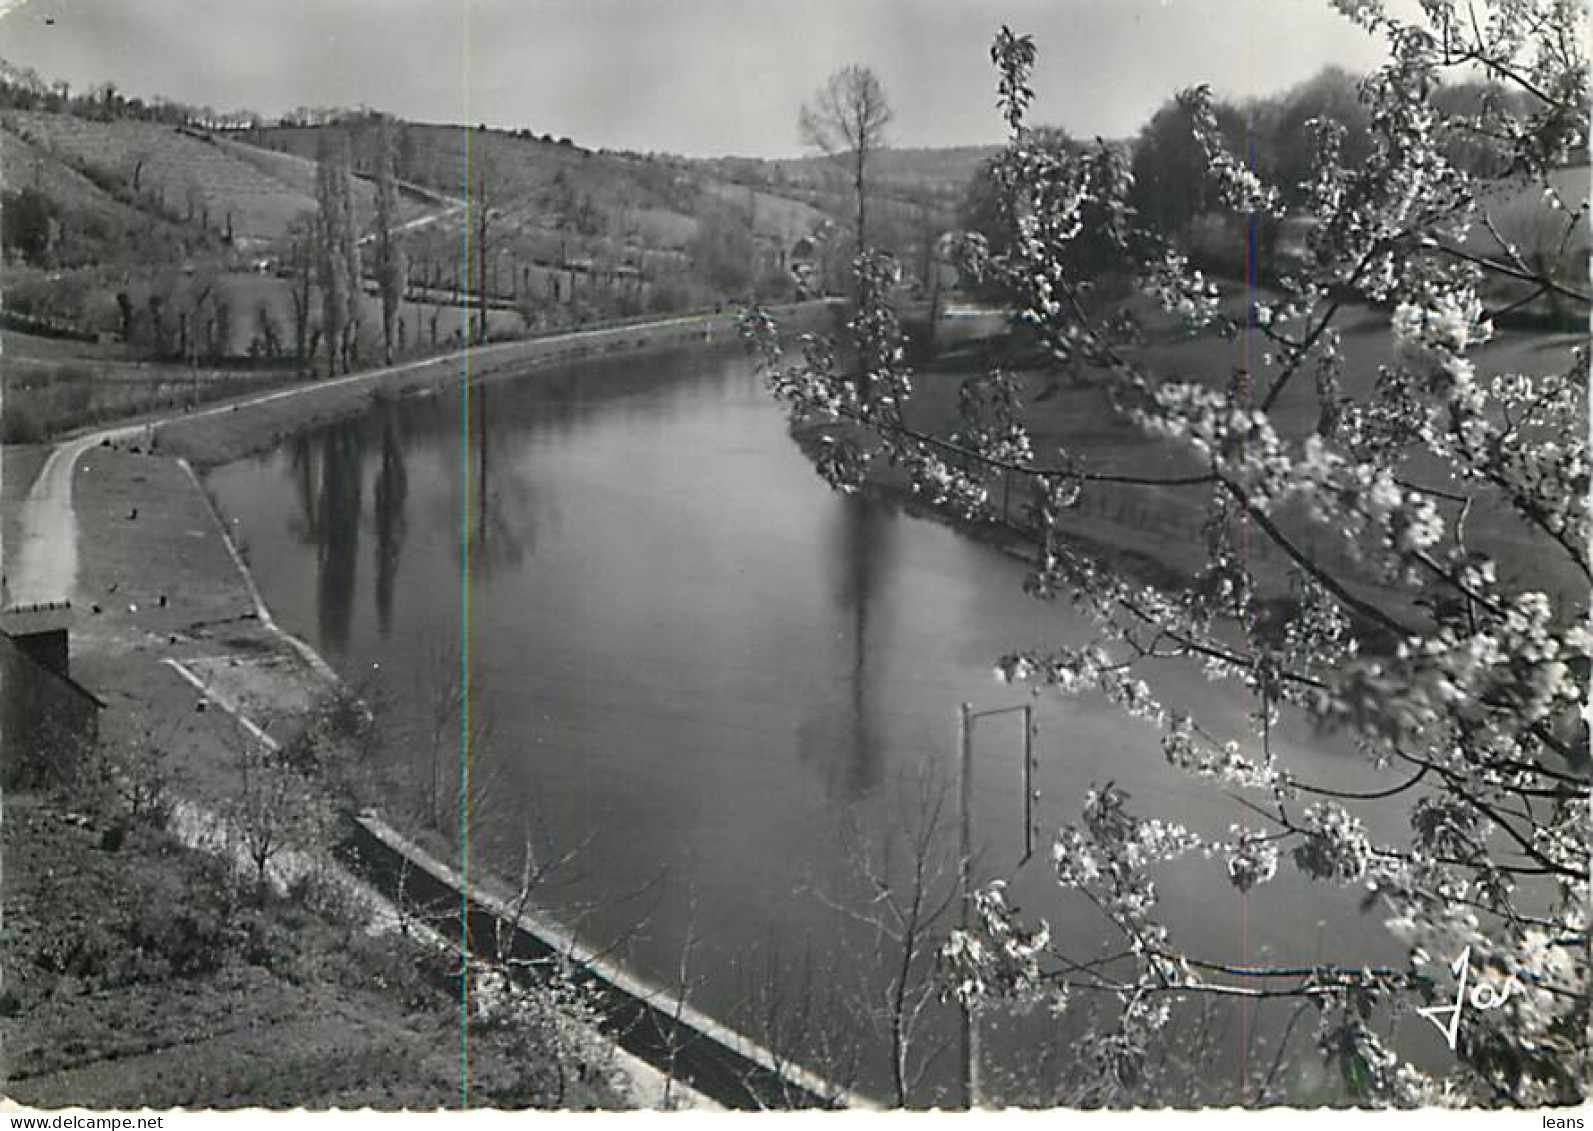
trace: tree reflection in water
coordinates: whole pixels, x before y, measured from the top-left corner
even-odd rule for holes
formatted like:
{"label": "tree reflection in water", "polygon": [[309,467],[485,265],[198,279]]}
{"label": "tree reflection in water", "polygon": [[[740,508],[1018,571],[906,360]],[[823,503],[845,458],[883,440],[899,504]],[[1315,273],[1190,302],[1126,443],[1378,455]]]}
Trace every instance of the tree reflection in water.
{"label": "tree reflection in water", "polygon": [[865,498],[849,497],[836,510],[831,559],[835,567],[832,595],[838,635],[845,643],[835,663],[847,673],[844,699],[839,703],[823,696],[799,733],[799,748],[803,757],[825,766],[827,790],[852,801],[871,793],[881,782],[883,752],[879,747],[875,680],[869,653],[870,621],[882,581],[888,575],[894,526],[881,504]]}
{"label": "tree reflection in water", "polygon": [[492,427],[488,407],[488,387],[483,383],[473,391],[474,411],[470,430],[474,445],[475,483],[471,498],[472,514],[464,527],[471,578],[487,578],[499,572],[515,569],[532,551],[531,533],[535,521],[532,493],[525,477],[512,471],[505,475],[494,474],[493,462],[499,445],[498,429]]}
{"label": "tree reflection in water", "polygon": [[322,434],[322,450],[317,608],[320,641],[339,654],[347,649],[356,585],[362,499],[362,457],[363,443],[360,421],[352,420],[328,427]]}
{"label": "tree reflection in water", "polygon": [[381,436],[379,465],[373,489],[375,532],[375,603],[379,635],[385,638],[391,634],[395,585],[407,525],[406,508],[408,493],[408,479],[397,405],[388,400],[379,410]]}

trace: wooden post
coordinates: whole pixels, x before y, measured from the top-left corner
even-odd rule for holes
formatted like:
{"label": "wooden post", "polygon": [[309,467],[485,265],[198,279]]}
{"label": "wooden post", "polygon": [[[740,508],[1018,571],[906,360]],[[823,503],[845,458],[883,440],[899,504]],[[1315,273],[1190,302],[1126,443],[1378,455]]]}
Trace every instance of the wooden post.
{"label": "wooden post", "polygon": [[1038,796],[1035,786],[1034,734],[1032,705],[1025,705],[1023,709],[1024,743],[1023,753],[1024,765],[1023,780],[1024,802],[1025,849],[1020,867],[1032,858],[1038,831],[1034,816],[1035,802]]}
{"label": "wooden post", "polygon": [[[960,905],[959,927],[966,932],[972,925],[971,861],[972,845],[972,755],[971,732],[973,718],[971,704],[962,703],[959,713],[959,854],[958,858]],[[961,1005],[959,1038],[962,1104],[968,1110],[974,1110],[978,1094],[977,1073],[978,1049],[972,1006],[965,1002]]]}

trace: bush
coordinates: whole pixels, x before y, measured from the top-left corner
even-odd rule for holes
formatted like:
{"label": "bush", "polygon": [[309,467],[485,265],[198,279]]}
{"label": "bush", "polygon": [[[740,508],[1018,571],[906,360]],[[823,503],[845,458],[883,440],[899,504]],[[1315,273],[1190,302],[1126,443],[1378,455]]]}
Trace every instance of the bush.
{"label": "bush", "polygon": [[24,444],[43,443],[47,438],[48,434],[34,406],[20,400],[18,392],[12,391],[0,408],[0,444]]}
{"label": "bush", "polygon": [[1206,272],[1235,279],[1244,279],[1252,269],[1256,278],[1270,277],[1274,269],[1274,253],[1277,242],[1278,226],[1275,221],[1257,221],[1253,234],[1232,217],[1209,212],[1191,220],[1184,236],[1184,244],[1191,262]]}
{"label": "bush", "polygon": [[689,309],[692,301],[691,289],[685,280],[677,278],[665,278],[656,281],[646,299],[646,308],[649,313],[663,314],[680,312]]}
{"label": "bush", "polygon": [[115,821],[163,829],[171,816],[173,801],[166,751],[154,742],[148,732],[139,739],[131,742],[101,747],[92,767],[95,780],[91,787],[98,793],[101,811]]}
{"label": "bush", "polygon": [[30,187],[26,187],[17,192],[6,192],[0,207],[0,226],[4,227],[0,240],[8,248],[13,248],[29,263],[42,264],[47,260],[59,228],[59,208],[48,196]]}
{"label": "bush", "polygon": [[98,978],[106,972],[118,947],[116,941],[102,924],[90,920],[57,922],[50,927],[34,955],[34,963],[43,970],[56,975],[88,980]]}

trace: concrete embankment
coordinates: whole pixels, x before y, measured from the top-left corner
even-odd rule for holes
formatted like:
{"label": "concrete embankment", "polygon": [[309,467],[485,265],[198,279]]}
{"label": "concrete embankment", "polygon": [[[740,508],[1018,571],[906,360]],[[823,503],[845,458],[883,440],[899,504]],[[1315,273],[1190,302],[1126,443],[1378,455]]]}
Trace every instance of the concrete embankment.
{"label": "concrete embankment", "polygon": [[[443,356],[296,386],[235,402],[225,403],[149,424],[144,430],[160,453],[182,456],[200,468],[219,465],[274,446],[296,431],[358,413],[375,397],[411,395],[522,373],[528,369],[596,356],[738,340],[737,313],[717,313],[563,333],[534,339],[489,344]],[[833,323],[832,302],[816,301],[774,308],[783,327],[794,329],[828,328]]]}
{"label": "concrete embankment", "polygon": [[716,1103],[733,1110],[776,1110],[810,1108],[865,1108],[873,1106],[859,1096],[823,1080],[699,1012],[666,988],[649,984],[620,965],[578,944],[567,931],[531,910],[515,908],[481,890],[371,813],[350,817],[338,852],[348,867],[385,897],[415,909],[426,925],[475,956],[508,963],[514,975],[532,979],[562,958],[580,971],[580,981],[603,1017],[603,1033],[626,1051]]}

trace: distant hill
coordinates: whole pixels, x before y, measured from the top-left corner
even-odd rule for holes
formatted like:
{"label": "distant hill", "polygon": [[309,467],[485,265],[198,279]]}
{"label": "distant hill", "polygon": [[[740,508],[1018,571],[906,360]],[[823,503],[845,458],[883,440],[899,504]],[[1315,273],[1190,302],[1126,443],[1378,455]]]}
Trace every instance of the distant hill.
{"label": "distant hill", "polygon": [[[711,302],[716,295],[747,293],[757,278],[779,278],[786,252],[799,239],[824,226],[827,214],[805,202],[732,183],[682,159],[652,155],[593,152],[568,141],[530,133],[397,121],[392,126],[398,177],[415,187],[453,200],[476,193],[484,173],[489,210],[489,295],[513,302],[529,296],[564,302],[572,291],[597,299],[604,294],[628,308],[665,286],[681,293],[672,302]],[[376,165],[377,119],[352,115],[335,125],[277,126],[234,132],[230,138],[267,155],[311,163],[330,127],[349,134],[356,175],[368,174]],[[432,287],[451,288],[459,274],[462,212],[442,217],[406,241],[417,273]],[[742,261],[726,267],[726,256]]]}
{"label": "distant hill", "polygon": [[[398,176],[455,198],[473,190],[475,179],[486,169],[489,199],[511,227],[564,233],[587,238],[603,236],[622,248],[683,251],[696,235],[705,198],[729,199],[732,185],[677,158],[594,152],[564,140],[493,129],[403,122],[397,124]],[[793,240],[822,222],[823,216],[801,203],[764,193],[753,211],[756,236],[775,242]],[[250,145],[314,160],[324,127],[268,127],[236,135]],[[352,133],[356,173],[373,168],[375,133],[370,122],[345,125]],[[465,185],[467,156],[472,184]]]}
{"label": "distant hill", "polygon": [[[926,278],[929,270],[928,248],[940,234],[956,226],[968,186],[981,165],[1000,152],[999,145],[934,148],[883,148],[870,157],[868,172],[870,242],[894,250],[912,277]],[[839,234],[849,230],[856,210],[852,174],[844,161],[822,155],[770,160],[735,157],[699,160],[692,163],[710,177],[762,194],[795,201],[830,218]]]}
{"label": "distant hill", "polygon": [[214,241],[196,225],[184,224],[179,213],[162,211],[152,195],[141,198],[121,186],[119,177],[98,167],[64,159],[62,153],[13,131],[0,115],[0,187],[11,193],[27,188],[44,195],[58,209],[60,234],[56,261],[67,266],[123,261],[150,264],[178,260]]}
{"label": "distant hill", "polygon": [[[1000,145],[933,148],[883,148],[871,155],[868,169],[869,181],[881,196],[912,202],[933,202],[943,204],[958,200],[981,165],[1001,151]],[[844,162],[821,154],[808,157],[771,160],[733,157],[708,159],[696,162],[726,180],[784,191],[836,193],[851,190],[850,171]]]}
{"label": "distant hill", "polygon": [[[486,305],[496,334],[756,299],[778,300],[815,287],[841,288],[850,256],[851,187],[839,167],[819,157],[767,162],[587,150],[565,138],[516,131],[389,120],[400,190],[400,236],[408,269],[402,345],[415,349],[444,345],[464,306]],[[156,357],[277,358],[294,345],[295,310],[306,311],[312,340],[320,305],[295,303],[287,236],[316,211],[317,160],[332,130],[348,139],[353,163],[356,225],[370,239],[380,118],[365,112],[332,112],[308,122],[268,125],[247,114],[220,116],[106,95],[71,98],[29,79],[8,86],[0,73],[0,174],[9,204],[26,203],[30,236],[8,251],[10,313],[77,335],[111,335]],[[967,182],[993,146],[942,150],[887,150],[878,155],[871,180],[870,241],[897,252],[913,280],[928,277],[927,247],[953,223]],[[486,180],[486,268],[483,282],[477,191]],[[372,308],[360,330],[368,339],[380,320]],[[366,289],[374,289],[373,260],[365,258]]]}
{"label": "distant hill", "polygon": [[[272,161],[245,146],[190,127],[135,120],[92,120],[68,114],[28,110],[0,111],[0,128],[27,145],[31,155],[86,175],[107,192],[143,202],[146,208],[183,224],[192,224],[231,237],[237,245],[267,244],[280,240],[299,216],[314,209],[315,164],[295,157],[281,157]],[[363,218],[370,215],[373,189],[363,184],[356,189],[356,207]]]}

